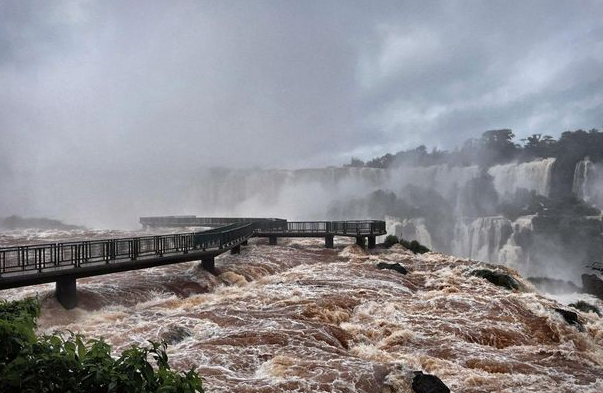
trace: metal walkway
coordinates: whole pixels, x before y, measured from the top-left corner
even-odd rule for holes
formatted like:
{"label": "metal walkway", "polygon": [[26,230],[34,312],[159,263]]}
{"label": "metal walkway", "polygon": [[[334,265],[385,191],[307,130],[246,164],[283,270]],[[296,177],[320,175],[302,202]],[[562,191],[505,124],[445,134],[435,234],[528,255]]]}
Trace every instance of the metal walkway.
{"label": "metal walkway", "polygon": [[204,268],[213,273],[215,268],[214,257],[226,252],[239,253],[242,244],[252,237],[268,237],[270,244],[277,244],[277,237],[325,237],[325,247],[333,247],[333,236],[347,236],[357,238],[357,243],[363,245],[366,237],[370,248],[375,246],[375,236],[385,235],[385,221],[321,221],[291,222],[281,219],[251,218],[227,218],[184,216],[168,216],[164,217],[143,217],[139,220],[144,227],[209,227],[214,229],[196,232],[112,239],[63,242],[0,248],[0,289],[5,289],[51,282],[56,282],[57,299],[68,309],[76,306],[76,279],[86,277],[140,269],[201,259]]}

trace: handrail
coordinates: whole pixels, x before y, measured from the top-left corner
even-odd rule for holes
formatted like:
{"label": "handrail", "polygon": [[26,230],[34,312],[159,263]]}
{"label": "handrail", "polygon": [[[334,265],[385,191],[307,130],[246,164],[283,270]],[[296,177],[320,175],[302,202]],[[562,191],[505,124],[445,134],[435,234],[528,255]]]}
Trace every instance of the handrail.
{"label": "handrail", "polygon": [[184,220],[194,219],[200,222],[216,224],[222,220],[222,226],[204,231],[172,234],[95,240],[71,241],[0,248],[0,277],[4,274],[76,268],[98,264],[108,264],[179,253],[184,254],[197,251],[220,250],[234,247],[250,237],[259,235],[270,236],[293,234],[324,236],[328,235],[359,236],[374,236],[386,234],[385,221],[358,220],[352,221],[289,221],[281,219],[219,218],[203,218],[192,216],[169,216],[167,217],[143,217],[140,222],[162,222],[169,225],[175,218],[178,226]]}
{"label": "handrail", "polygon": [[38,271],[62,269],[104,263],[108,264],[123,261],[130,261],[151,256],[164,256],[165,254],[186,253],[190,251],[204,251],[208,249],[220,249],[234,245],[252,236],[257,226],[254,222],[244,224],[233,224],[226,227],[213,229],[208,231],[111,239],[62,242],[0,248],[0,275],[9,273]]}

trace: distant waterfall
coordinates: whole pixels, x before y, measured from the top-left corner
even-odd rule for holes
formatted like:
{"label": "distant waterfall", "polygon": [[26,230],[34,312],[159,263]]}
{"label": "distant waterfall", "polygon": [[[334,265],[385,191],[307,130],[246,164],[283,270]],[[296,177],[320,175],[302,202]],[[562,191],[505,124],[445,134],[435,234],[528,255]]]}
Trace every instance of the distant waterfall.
{"label": "distant waterfall", "polygon": [[455,230],[455,235],[452,244],[453,254],[460,256],[478,260],[496,263],[500,261],[498,255],[500,250],[506,243],[513,232],[511,221],[504,217],[500,216],[493,216],[491,217],[481,217],[474,220],[467,225],[462,222],[458,223]]}
{"label": "distant waterfall", "polygon": [[600,170],[600,165],[591,161],[587,156],[584,160],[577,162],[574,173],[572,190],[575,195],[585,201],[593,203],[597,205],[603,195],[603,171]]}
{"label": "distant waterfall", "polygon": [[388,234],[397,236],[398,238],[402,238],[409,241],[416,240],[423,245],[430,249],[434,248],[432,238],[426,226],[425,219],[423,218],[402,219],[394,217],[386,216],[386,229]]}
{"label": "distant waterfall", "polygon": [[[425,167],[399,167],[386,169],[362,167],[324,168],[289,170],[241,170],[213,169],[201,174],[200,186],[196,192],[200,200],[200,205],[209,207],[207,212],[200,211],[199,214],[250,214],[287,217],[293,219],[324,219],[329,202],[362,198],[379,189],[391,191],[401,196],[405,187],[411,184],[420,187],[434,190],[446,197],[462,188],[465,183],[478,175],[480,170],[477,166],[457,167],[445,165],[436,165]],[[355,212],[349,212],[356,218],[366,218],[367,206],[358,206]]]}
{"label": "distant waterfall", "polygon": [[515,163],[493,166],[487,171],[494,179],[494,186],[500,197],[507,197],[513,195],[517,188],[525,188],[529,190],[533,190],[544,196],[548,196],[550,192],[552,169],[555,162],[555,158],[547,158],[524,163]]}

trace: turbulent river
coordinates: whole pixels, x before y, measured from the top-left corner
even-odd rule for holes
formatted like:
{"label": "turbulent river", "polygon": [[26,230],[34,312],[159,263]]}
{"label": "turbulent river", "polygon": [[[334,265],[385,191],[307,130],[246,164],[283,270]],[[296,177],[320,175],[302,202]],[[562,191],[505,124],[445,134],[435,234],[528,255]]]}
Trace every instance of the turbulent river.
{"label": "turbulent river", "polygon": [[[0,292],[0,299],[15,299],[34,295],[43,301],[38,333],[70,330],[91,337],[103,337],[119,352],[133,343],[145,344],[147,340],[157,340],[176,327],[191,335],[167,348],[172,363],[176,369],[186,370],[194,367],[204,378],[207,392],[410,392],[411,371],[419,370],[439,376],[454,392],[603,392],[603,320],[595,314],[578,312],[584,331],[568,324],[553,310],[565,301],[539,294],[531,284],[507,268],[527,289],[513,293],[469,274],[473,269],[489,265],[436,253],[414,255],[398,246],[366,252],[342,238],[333,250],[325,249],[321,240],[280,240],[276,247],[254,238],[240,255],[223,255],[216,260],[217,276],[211,275],[194,262],[78,280],[79,307],[66,311],[53,299],[53,285],[49,284]],[[126,235],[118,232],[33,232],[0,233],[0,246],[91,236],[104,237]],[[375,267],[380,262],[398,262],[409,270],[408,275]],[[603,303],[585,295],[574,295],[600,307]]]}

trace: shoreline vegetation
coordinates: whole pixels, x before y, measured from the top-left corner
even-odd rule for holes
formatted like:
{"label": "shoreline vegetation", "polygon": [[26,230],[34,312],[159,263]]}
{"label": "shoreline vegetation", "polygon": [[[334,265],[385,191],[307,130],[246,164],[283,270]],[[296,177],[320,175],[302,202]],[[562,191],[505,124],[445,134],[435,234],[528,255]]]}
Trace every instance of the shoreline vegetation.
{"label": "shoreline vegetation", "polygon": [[143,347],[133,345],[116,358],[111,356],[111,347],[101,339],[86,340],[83,336],[71,333],[68,337],[58,334],[35,336],[36,320],[40,314],[40,305],[38,299],[28,298],[23,300],[0,303],[0,391],[6,393],[20,392],[27,393],[62,392],[83,393],[151,393],[203,393],[203,379],[192,369],[187,372],[178,372],[171,370],[166,352],[167,344],[149,341],[149,346]]}

